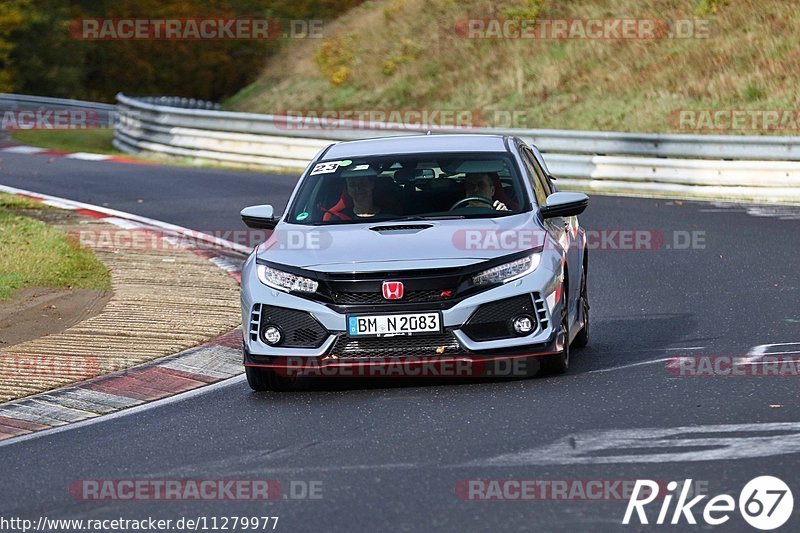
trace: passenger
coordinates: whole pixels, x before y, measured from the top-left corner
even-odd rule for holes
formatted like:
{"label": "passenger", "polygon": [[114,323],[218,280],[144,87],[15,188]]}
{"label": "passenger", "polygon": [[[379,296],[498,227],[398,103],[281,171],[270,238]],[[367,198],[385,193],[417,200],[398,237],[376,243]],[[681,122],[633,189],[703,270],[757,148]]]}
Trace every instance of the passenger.
{"label": "passenger", "polygon": [[[466,197],[482,197],[492,201],[491,206],[496,210],[509,210],[505,204],[495,198],[495,187],[490,176],[485,173],[471,173],[466,175],[465,184],[465,189]],[[490,204],[474,201],[468,203],[467,206],[472,207],[486,207]]]}
{"label": "passenger", "polygon": [[360,176],[356,177],[346,177],[346,184],[347,191],[352,200],[352,206],[344,212],[355,217],[370,217],[374,216],[380,212],[380,207],[375,204],[374,199],[374,193],[375,185],[374,176]]}
{"label": "passenger", "polygon": [[338,202],[326,210],[323,216],[323,221],[328,221],[336,219],[349,221],[354,219],[372,217],[381,212],[374,200],[374,196],[376,173],[372,171],[358,175],[345,176],[345,187]]}

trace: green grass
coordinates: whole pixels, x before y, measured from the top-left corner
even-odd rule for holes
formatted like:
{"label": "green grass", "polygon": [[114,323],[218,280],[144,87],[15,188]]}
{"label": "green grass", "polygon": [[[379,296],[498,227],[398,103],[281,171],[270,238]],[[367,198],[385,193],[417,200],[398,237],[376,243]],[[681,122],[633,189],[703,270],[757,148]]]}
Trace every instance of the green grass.
{"label": "green grass", "polygon": [[113,147],[112,142],[114,135],[113,129],[107,128],[98,128],[96,129],[81,129],[47,130],[40,129],[28,130],[19,130],[12,133],[11,137],[14,141],[24,144],[65,152],[84,152],[117,155],[125,155]]}
{"label": "green grass", "polygon": [[93,129],[89,130],[20,130],[12,133],[10,138],[19,143],[64,152],[83,152],[101,154],[105,154],[175,166],[186,166],[202,168],[228,168],[247,171],[260,172],[261,168],[244,168],[233,165],[227,165],[223,163],[205,162],[197,163],[188,158],[173,156],[168,157],[149,154],[128,154],[117,150],[113,147],[112,142],[114,135],[113,129]]}
{"label": "green grass", "polygon": [[106,290],[111,289],[111,276],[104,264],[99,261],[91,250],[81,248],[77,241],[63,232],[40,221],[19,214],[17,210],[40,208],[41,204],[19,197],[0,193],[0,300],[8,300],[16,290],[28,287],[79,288]]}

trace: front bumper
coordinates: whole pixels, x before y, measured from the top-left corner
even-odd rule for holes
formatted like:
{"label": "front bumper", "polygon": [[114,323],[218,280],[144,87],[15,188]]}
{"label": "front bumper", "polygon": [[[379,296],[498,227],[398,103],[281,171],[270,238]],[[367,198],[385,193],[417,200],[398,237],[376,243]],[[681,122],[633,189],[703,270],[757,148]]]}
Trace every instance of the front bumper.
{"label": "front bumper", "polygon": [[[346,331],[346,313],[321,303],[267,287],[259,282],[247,264],[242,279],[242,306],[244,329],[244,361],[246,365],[278,369],[299,368],[307,364],[316,369],[327,368],[366,368],[381,364],[400,364],[408,366],[436,363],[482,364],[503,360],[521,360],[561,352],[564,343],[559,341],[560,321],[552,318],[561,316],[561,303],[555,294],[560,285],[560,274],[543,265],[527,275],[507,283],[467,297],[444,309],[432,306],[430,310],[440,311],[445,336],[450,336],[451,342],[441,338],[431,338],[430,350],[420,350],[419,345],[429,339],[424,336],[404,337],[413,340],[414,349],[404,354],[401,337],[386,338],[386,345],[392,344],[393,349],[376,349],[373,353],[342,351],[341,346],[349,341]],[[529,335],[479,341],[467,334],[465,327],[481,306],[526,295],[534,304],[537,315],[536,327]],[[325,334],[314,347],[277,347],[266,344],[260,335],[258,315],[253,312],[260,306],[299,311],[310,314]],[[380,308],[381,313],[405,313],[410,311],[400,306],[385,305]],[[381,340],[376,338],[367,345],[380,346]]]}
{"label": "front bumper", "polygon": [[527,346],[514,350],[500,350],[480,353],[465,351],[455,355],[422,357],[416,356],[390,357],[376,357],[365,359],[338,359],[329,357],[275,356],[253,355],[244,347],[244,364],[248,367],[269,369],[284,377],[408,377],[453,378],[522,377],[536,374],[540,367],[539,357],[558,354],[564,349],[564,335],[555,330],[545,343]]}

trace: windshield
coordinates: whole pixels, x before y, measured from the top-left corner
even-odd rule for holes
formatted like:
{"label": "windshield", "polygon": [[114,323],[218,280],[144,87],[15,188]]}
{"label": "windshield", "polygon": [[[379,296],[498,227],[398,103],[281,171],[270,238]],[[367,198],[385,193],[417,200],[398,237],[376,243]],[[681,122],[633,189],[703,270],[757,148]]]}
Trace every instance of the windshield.
{"label": "windshield", "polygon": [[517,213],[526,208],[528,202],[517,168],[509,154],[418,154],[411,156],[381,156],[317,162],[304,180],[288,213],[287,221],[299,224],[341,224],[406,219],[447,218],[476,218],[504,216]]}

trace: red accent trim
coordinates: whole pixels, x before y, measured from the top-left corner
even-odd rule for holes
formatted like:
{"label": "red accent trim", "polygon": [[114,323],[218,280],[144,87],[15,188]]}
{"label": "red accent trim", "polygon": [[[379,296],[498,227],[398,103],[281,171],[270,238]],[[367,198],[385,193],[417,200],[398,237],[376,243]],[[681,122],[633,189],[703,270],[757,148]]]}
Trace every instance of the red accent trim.
{"label": "red accent trim", "polygon": [[473,357],[469,357],[465,356],[461,357],[439,358],[432,357],[427,360],[416,359],[411,361],[404,361],[397,359],[374,361],[347,362],[336,360],[317,361],[319,364],[312,366],[293,366],[277,364],[251,363],[245,363],[245,366],[251,367],[285,369],[301,370],[306,368],[311,369],[331,367],[355,367],[364,366],[395,365],[400,364],[407,365],[439,363],[451,363],[458,362],[481,363],[499,360],[508,360],[560,354],[560,352],[540,352],[538,353],[513,355],[507,356]]}

